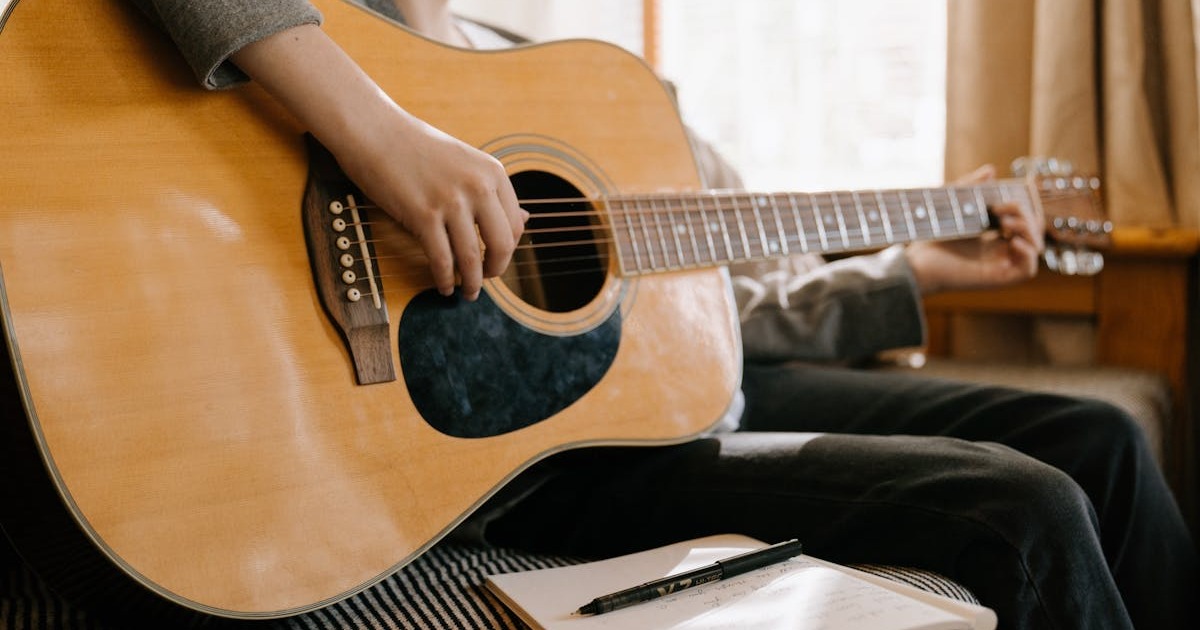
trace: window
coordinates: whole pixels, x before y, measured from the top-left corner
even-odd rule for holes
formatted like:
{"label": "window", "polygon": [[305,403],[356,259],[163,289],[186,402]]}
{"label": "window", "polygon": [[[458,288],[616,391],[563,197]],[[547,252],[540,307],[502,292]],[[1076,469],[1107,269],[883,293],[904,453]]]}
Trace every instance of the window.
{"label": "window", "polygon": [[[677,84],[683,117],[740,169],[749,187],[761,190],[817,190],[935,185],[942,179],[945,115],[946,3],[921,0],[645,0],[657,3],[656,57],[662,75]],[[641,53],[643,0],[610,0],[603,3],[570,2],[565,0],[458,0],[454,7],[463,13],[542,39],[585,36],[609,40]]]}

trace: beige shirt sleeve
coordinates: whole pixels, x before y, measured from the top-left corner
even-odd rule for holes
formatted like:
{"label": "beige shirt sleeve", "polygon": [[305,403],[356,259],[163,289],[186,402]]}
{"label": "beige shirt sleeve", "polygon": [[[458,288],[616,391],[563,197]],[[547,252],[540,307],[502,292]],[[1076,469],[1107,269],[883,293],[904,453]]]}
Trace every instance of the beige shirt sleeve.
{"label": "beige shirt sleeve", "polygon": [[[896,246],[872,255],[855,256],[828,264],[818,255],[802,255],[765,262],[736,264],[729,267],[742,330],[745,359],[759,361],[851,361],[869,357],[885,350],[923,345],[926,332],[920,295],[902,247]],[[693,134],[691,139],[698,166],[708,188],[743,189],[743,181],[734,168],[708,143]]]}

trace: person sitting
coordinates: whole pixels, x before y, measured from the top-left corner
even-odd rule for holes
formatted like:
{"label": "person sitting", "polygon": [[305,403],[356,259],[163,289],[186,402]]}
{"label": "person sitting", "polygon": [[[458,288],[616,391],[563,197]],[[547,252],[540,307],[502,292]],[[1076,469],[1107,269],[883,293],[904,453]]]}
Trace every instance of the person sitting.
{"label": "person sitting", "polygon": [[[744,345],[743,399],[725,427],[682,445],[646,448],[605,447],[563,453],[526,472],[522,495],[494,501],[479,511],[478,532],[491,543],[559,553],[608,556],[712,533],[739,532],[766,540],[801,538],[810,553],[836,562],[897,564],[933,570],[965,585],[1010,628],[1183,628],[1197,583],[1197,549],[1138,427],[1123,411],[1099,401],[839,367],[832,362],[922,342],[921,297],[937,291],[1005,286],[1034,276],[1042,243],[1040,216],[1018,203],[994,207],[1000,232],[970,243],[918,243],[825,264],[807,258],[733,270]],[[403,94],[386,94],[322,29],[320,12],[303,0],[230,0],[186,3],[142,0],[138,3],[172,35],[206,88],[226,88],[246,80],[258,82],[330,150],[351,179],[418,240],[428,256],[437,291],[474,301],[484,282],[505,270],[528,221],[501,162],[405,111]],[[455,46],[502,45],[503,40],[457,19],[446,0],[398,0],[368,4],[429,37]],[[702,162],[723,168],[721,160],[708,154]]]}

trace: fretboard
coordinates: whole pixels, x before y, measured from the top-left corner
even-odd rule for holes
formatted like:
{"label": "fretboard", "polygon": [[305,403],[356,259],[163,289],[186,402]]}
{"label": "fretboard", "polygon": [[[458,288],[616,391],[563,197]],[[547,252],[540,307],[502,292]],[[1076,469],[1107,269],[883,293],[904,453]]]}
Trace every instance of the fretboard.
{"label": "fretboard", "polygon": [[960,238],[979,234],[989,227],[988,206],[1010,201],[1029,203],[1027,183],[1022,180],[1006,180],[977,185],[919,189],[821,192],[817,193],[761,193],[717,191],[698,193],[612,196],[603,200],[610,217],[616,251],[624,275],[636,275],[771,259],[806,253],[822,254],[882,248],[895,243]]}

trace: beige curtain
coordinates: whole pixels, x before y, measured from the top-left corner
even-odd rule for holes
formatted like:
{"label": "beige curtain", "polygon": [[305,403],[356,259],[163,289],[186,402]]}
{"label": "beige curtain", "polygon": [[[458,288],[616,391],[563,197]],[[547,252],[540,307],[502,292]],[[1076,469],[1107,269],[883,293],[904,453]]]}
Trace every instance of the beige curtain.
{"label": "beige curtain", "polygon": [[949,0],[949,20],[946,173],[950,179],[985,163],[1004,165],[1021,155],[1055,156],[1071,160],[1079,170],[1101,174],[1107,215],[1117,224],[1200,226],[1200,130],[1197,87],[1195,0]]}

